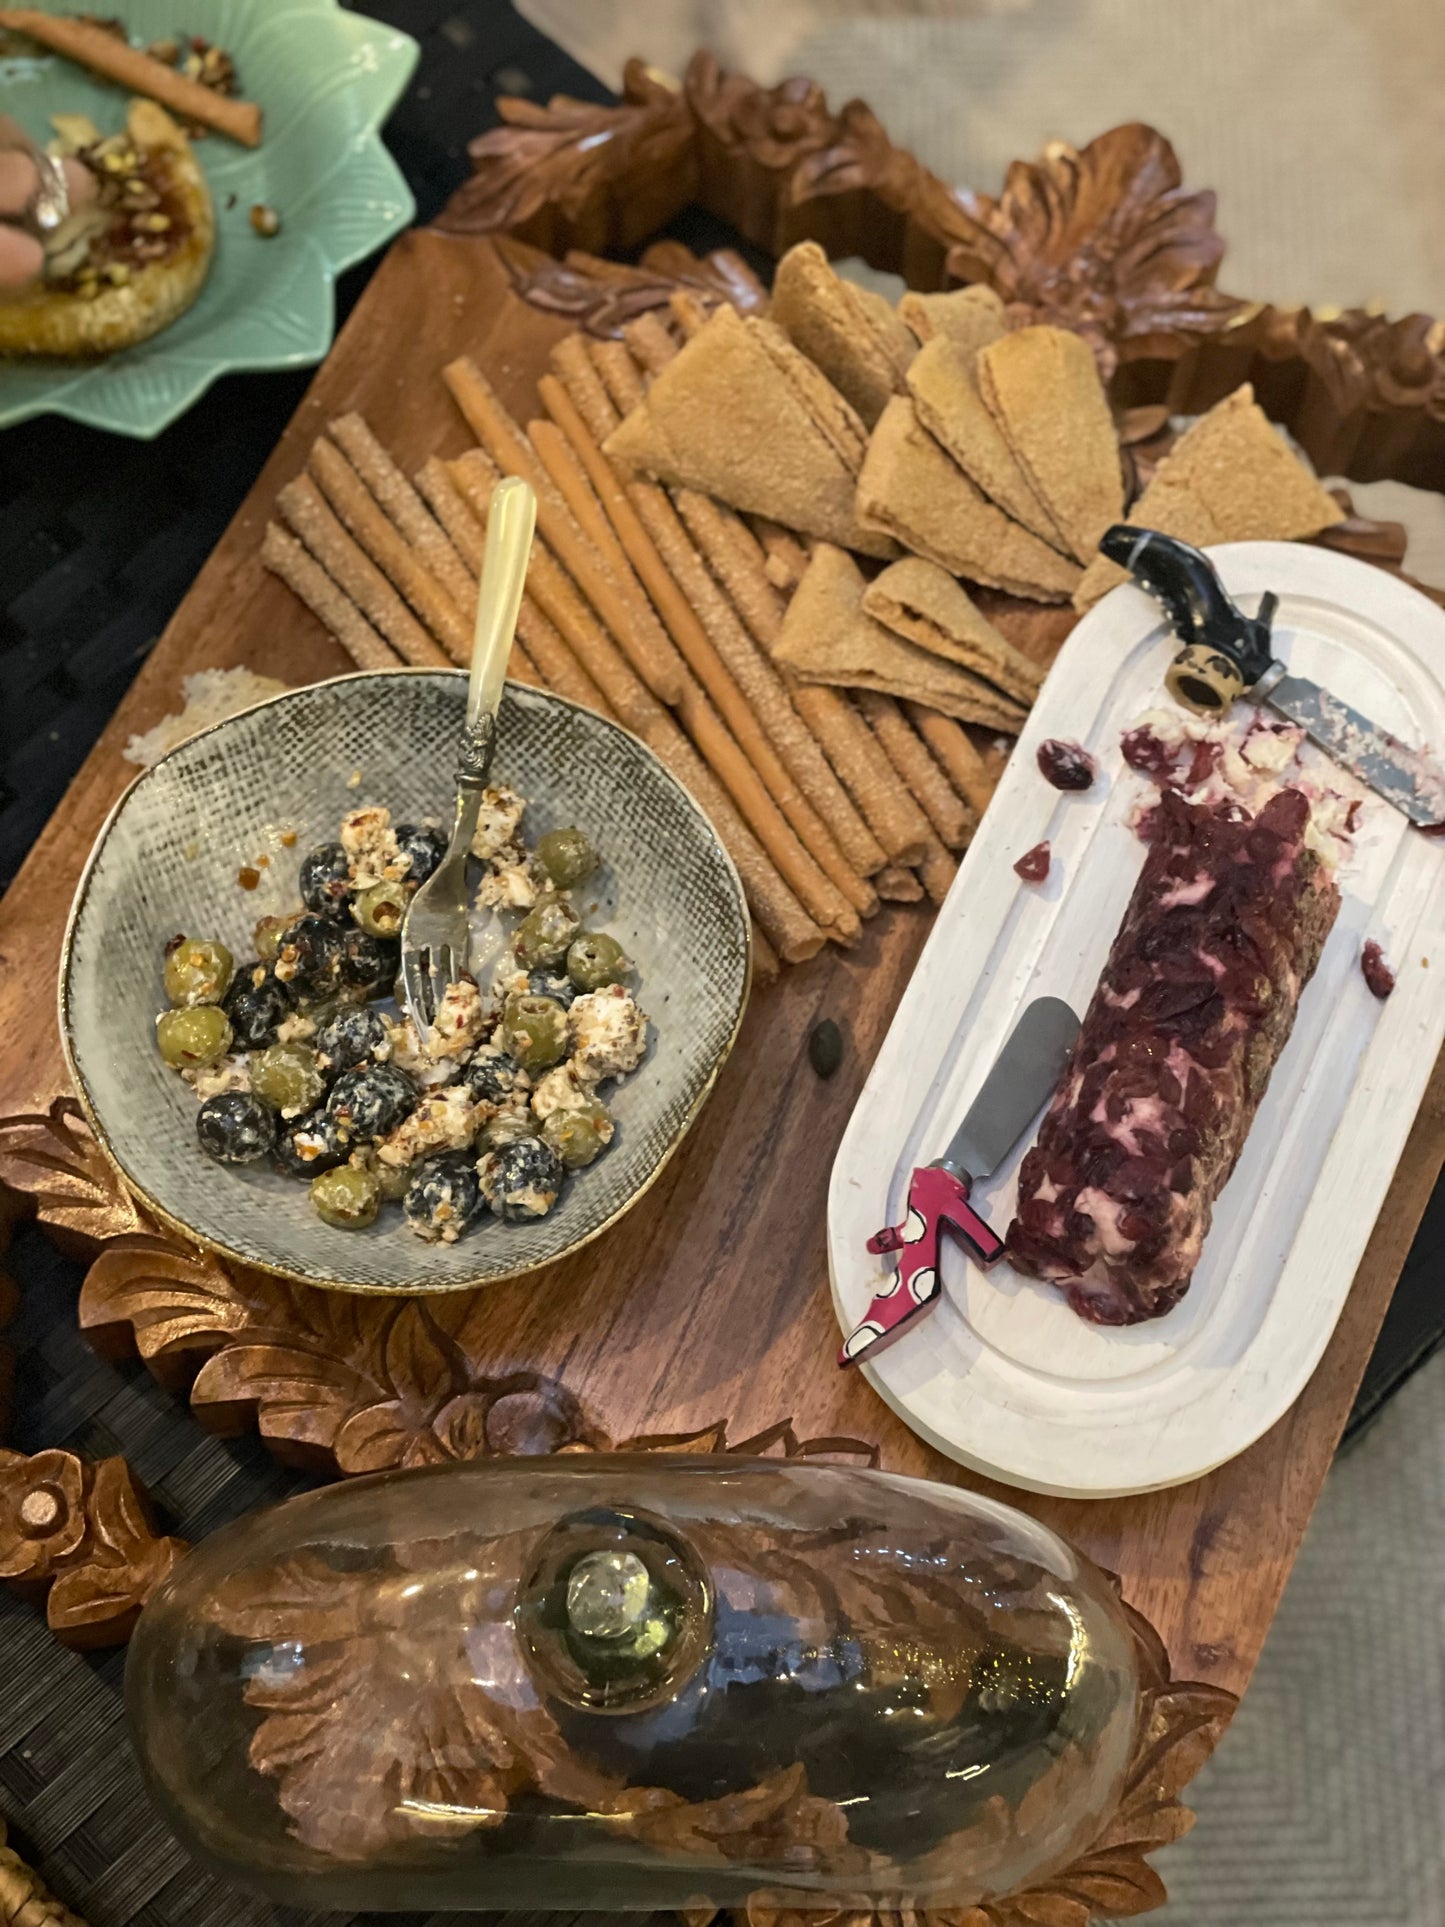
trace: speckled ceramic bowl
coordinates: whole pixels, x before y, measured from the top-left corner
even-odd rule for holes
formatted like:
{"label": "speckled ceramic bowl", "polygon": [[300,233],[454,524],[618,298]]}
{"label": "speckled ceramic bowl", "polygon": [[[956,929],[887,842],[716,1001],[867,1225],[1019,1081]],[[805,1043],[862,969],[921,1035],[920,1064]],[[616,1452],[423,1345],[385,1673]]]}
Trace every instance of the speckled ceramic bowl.
{"label": "speckled ceramic bowl", "polygon": [[[467,694],[464,676],[439,670],[348,676],[283,695],[221,723],[174,750],[130,787],[103,828],[79,884],[66,937],[60,985],[60,1027],[76,1089],[99,1141],[143,1205],[232,1259],[303,1282],[385,1294],[463,1289],[528,1272],[579,1248],[617,1219],[651,1184],[690,1126],[734,1040],[746,1001],[750,963],[749,921],[737,874],[698,807],[653,755],[626,731],[559,697],[508,685],[494,774],[529,798],[526,835],[574,822],[594,837],[604,864],[582,900],[590,923],[617,936],[637,967],[637,996],[652,1020],[648,1054],[637,1074],[605,1090],[619,1129],[612,1145],[593,1167],[570,1177],[554,1211],[532,1224],[508,1225],[486,1216],[453,1246],[425,1244],[391,1206],[369,1231],[345,1232],[316,1217],[303,1184],[263,1166],[217,1167],[196,1145],[194,1095],[162,1062],[154,1044],[155,1017],[163,1008],[162,947],[175,932],[220,937],[240,962],[255,954],[250,932],[259,916],[295,907],[298,859],[362,802],[385,804],[397,819],[450,816],[452,763]],[[243,869],[260,870],[260,886],[247,892],[237,879]]]}

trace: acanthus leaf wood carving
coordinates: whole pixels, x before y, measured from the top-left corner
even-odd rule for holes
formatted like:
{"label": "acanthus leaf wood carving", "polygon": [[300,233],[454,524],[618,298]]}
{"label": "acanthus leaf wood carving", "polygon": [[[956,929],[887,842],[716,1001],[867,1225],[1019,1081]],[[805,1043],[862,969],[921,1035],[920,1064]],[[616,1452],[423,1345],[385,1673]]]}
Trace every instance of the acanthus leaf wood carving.
{"label": "acanthus leaf wood carving", "polygon": [[[951,187],[896,145],[866,104],[852,100],[836,113],[813,81],[793,77],[767,89],[699,52],[677,84],[637,61],[629,62],[621,108],[500,102],[504,124],[472,144],[476,173],[438,219],[443,232],[510,233],[558,252],[637,246],[692,199],[773,255],[800,239],[818,239],[831,254],[857,254],[925,289],[985,279],[1010,303],[1014,323],[1050,318],[1086,334],[1110,374],[1117,408],[1201,412],[1242,380],[1251,380],[1268,412],[1291,428],[1321,472],[1445,486],[1445,323],[1420,314],[1391,319],[1366,310],[1320,313],[1227,294],[1216,285],[1224,245],[1214,226],[1214,194],[1186,188],[1168,139],[1140,122],[1112,129],[1080,148],[1053,141],[1036,161],[1015,163],[997,196]],[[637,159],[661,141],[674,156],[671,168],[650,175]],[[573,285],[568,296],[586,314],[586,296]]]}

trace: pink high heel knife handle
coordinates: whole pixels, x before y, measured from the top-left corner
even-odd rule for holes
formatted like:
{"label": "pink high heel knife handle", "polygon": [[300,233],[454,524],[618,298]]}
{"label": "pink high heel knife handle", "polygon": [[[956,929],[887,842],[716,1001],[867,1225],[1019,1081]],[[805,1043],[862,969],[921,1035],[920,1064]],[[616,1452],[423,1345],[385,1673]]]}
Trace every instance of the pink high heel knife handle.
{"label": "pink high heel knife handle", "polygon": [[916,1167],[910,1182],[905,1223],[898,1227],[886,1227],[867,1241],[872,1252],[900,1251],[901,1256],[892,1283],[873,1298],[866,1313],[844,1342],[837,1357],[841,1369],[883,1350],[936,1304],[941,1293],[940,1252],[943,1233],[947,1228],[967,1244],[982,1265],[992,1265],[1003,1254],[1004,1244],[969,1203],[969,1184],[942,1166]]}

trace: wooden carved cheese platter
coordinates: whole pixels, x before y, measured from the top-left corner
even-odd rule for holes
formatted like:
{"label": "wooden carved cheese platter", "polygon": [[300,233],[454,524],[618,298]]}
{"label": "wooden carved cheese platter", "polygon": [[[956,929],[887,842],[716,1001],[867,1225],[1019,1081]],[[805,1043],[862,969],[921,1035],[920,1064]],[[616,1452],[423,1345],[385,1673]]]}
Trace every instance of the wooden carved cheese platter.
{"label": "wooden carved cheese platter", "polygon": [[[508,126],[474,144],[477,173],[433,230],[408,234],[389,253],[277,449],[10,893],[0,997],[0,1181],[58,1239],[91,1258],[79,1319],[102,1352],[134,1352],[216,1432],[254,1427],[283,1461],[344,1475],[518,1452],[661,1449],[836,1458],[1005,1492],[959,1470],[908,1430],[855,1373],[837,1374],[824,1236],[829,1171],[848,1118],[930,930],[927,906],[897,902],[859,924],[854,948],[797,942],[798,964],[755,993],[739,1043],[695,1129],[658,1184],[597,1245],[543,1274],[459,1296],[359,1300],[230,1266],[153,1218],[127,1196],[68,1090],[55,1029],[31,1021],[34,984],[54,976],[71,886],[128,773],[121,747],[174,707],[183,674],[238,665],[294,685],[341,672],[349,658],[260,555],[306,595],[307,462],[328,426],[357,418],[440,518],[478,450],[542,414],[553,349],[579,334],[609,355],[639,318],[729,303],[753,313],[764,291],[738,257],[658,243],[631,266],[603,258],[635,247],[694,199],[770,254],[803,239],[898,272],[919,290],[984,280],[1017,320],[1045,319],[1082,332],[1095,348],[1137,477],[1158,465],[1171,413],[1202,413],[1246,379],[1320,469],[1445,485],[1439,326],[1278,310],[1220,293],[1211,195],[1186,193],[1166,140],[1135,126],[1015,169],[998,201],[949,189],[897,148],[858,102],[835,115],[806,81],[766,91],[698,56],[680,88],[632,63],[620,107],[510,105]],[[1436,1068],[1330,1341],[1298,1399],[1250,1449],[1179,1489],[1093,1501],[1039,1496],[1029,1507],[1119,1578],[1125,1598],[1157,1630],[1156,1693],[1128,1809],[1074,1883],[980,1909],[969,1926],[1144,1911],[1164,1896],[1142,1853],[1183,1829],[1174,1797],[1211,1747],[1252,1670],[1403,1259],[1445,1156],[1445,1084]],[[52,1492],[78,1521],[28,1573],[58,1635],[77,1645],[124,1638],[139,1604],[178,1554],[148,1523],[122,1468],[47,1454],[0,1464],[10,1485]],[[980,591],[979,602],[1022,659],[1046,669],[1075,620],[1073,610]],[[1348,515],[1319,539],[1400,572],[1403,535]],[[692,722],[694,752],[652,695],[622,720],[727,782]],[[843,1033],[842,1068],[825,1082],[811,1069],[806,1041],[820,1017]],[[810,919],[848,912],[804,870]],[[785,958],[793,930],[775,917],[765,935]],[[687,526],[704,555],[709,524],[701,511]],[[361,627],[400,648],[378,613]]]}

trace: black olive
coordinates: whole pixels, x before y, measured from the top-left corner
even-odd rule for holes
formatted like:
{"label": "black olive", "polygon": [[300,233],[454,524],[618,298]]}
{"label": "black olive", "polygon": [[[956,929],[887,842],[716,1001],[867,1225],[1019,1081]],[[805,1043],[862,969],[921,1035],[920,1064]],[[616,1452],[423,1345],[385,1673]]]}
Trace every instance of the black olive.
{"label": "black olive", "polygon": [[844,1051],[843,1037],[837,1024],[831,1019],[823,1019],[814,1026],[809,1036],[808,1051],[810,1062],[816,1074],[823,1080],[831,1079],[840,1067]]}

